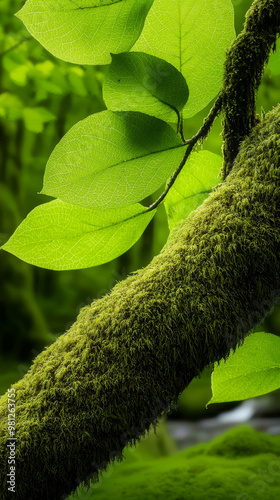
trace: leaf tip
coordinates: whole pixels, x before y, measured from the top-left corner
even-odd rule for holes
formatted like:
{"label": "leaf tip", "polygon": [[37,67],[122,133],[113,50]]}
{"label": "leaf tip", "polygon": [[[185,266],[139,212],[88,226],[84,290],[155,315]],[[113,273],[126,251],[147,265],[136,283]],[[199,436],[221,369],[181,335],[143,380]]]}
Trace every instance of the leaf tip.
{"label": "leaf tip", "polygon": [[11,253],[10,249],[9,248],[9,239],[7,242],[0,246],[0,250],[3,250],[8,252]]}
{"label": "leaf tip", "polygon": [[17,12],[14,14],[14,16],[21,20],[22,20],[22,16],[23,18],[22,14],[23,8],[21,9]]}
{"label": "leaf tip", "polygon": [[215,397],[212,397],[205,406],[206,409],[208,409],[208,406],[211,404],[215,403],[214,398]]}

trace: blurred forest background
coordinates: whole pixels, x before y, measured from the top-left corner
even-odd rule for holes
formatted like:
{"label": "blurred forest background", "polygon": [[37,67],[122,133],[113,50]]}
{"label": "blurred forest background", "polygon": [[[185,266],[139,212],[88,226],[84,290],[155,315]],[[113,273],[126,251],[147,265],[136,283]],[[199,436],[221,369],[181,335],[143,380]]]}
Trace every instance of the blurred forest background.
{"label": "blurred forest background", "polygon": [[[108,67],[78,66],[56,59],[31,37],[22,24],[14,15],[23,5],[23,0],[0,0],[0,142],[0,244],[5,243],[20,222],[36,205],[49,201],[48,197],[36,194],[41,190],[45,165],[54,147],[71,126],[91,114],[106,109],[102,97],[102,82]],[[161,250],[168,236],[168,228],[164,210],[163,206],[135,246],[119,258],[105,265],[90,269],[58,272],[46,270],[31,266],[4,252],[0,252],[0,394],[4,393],[10,385],[26,373],[34,357],[68,328],[75,319],[81,307],[102,296],[131,272],[148,264],[152,257]],[[205,405],[211,397],[210,373],[208,370],[203,377],[193,382],[181,396],[178,408],[171,417],[196,419],[206,415]],[[266,112],[280,101],[280,76],[275,76],[266,69],[258,95],[258,113],[263,107]],[[217,119],[203,147],[221,155],[221,120]],[[241,32],[245,14],[253,0],[233,0],[237,33]],[[191,137],[199,128],[211,105],[185,123],[185,137]],[[280,310],[277,306],[261,328],[272,333],[280,334]],[[207,417],[221,411],[222,405],[212,405],[207,412]]]}

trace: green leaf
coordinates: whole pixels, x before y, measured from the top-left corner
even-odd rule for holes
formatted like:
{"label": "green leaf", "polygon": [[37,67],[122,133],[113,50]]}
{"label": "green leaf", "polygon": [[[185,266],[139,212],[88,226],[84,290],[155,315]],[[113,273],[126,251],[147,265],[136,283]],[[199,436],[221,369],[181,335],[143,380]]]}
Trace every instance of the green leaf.
{"label": "green leaf", "polygon": [[237,401],[262,395],[280,388],[280,338],[272,334],[257,332],[246,338],[243,345],[237,349],[235,353],[231,353],[226,362],[215,363],[215,367],[212,373],[212,391],[213,395],[208,404],[226,402]]}
{"label": "green leaf", "polygon": [[38,133],[43,132],[44,124],[51,121],[55,119],[56,117],[44,107],[40,107],[32,108],[26,107],[23,111],[23,117],[25,126],[28,130],[32,132]]}
{"label": "green leaf", "polygon": [[9,120],[17,120],[22,117],[23,105],[22,101],[15,95],[11,93],[7,92],[3,92],[5,93],[0,94],[0,117],[5,118]]}
{"label": "green leaf", "polygon": [[279,75],[280,75],[280,39],[278,39],[277,42],[276,47],[276,51],[270,55],[269,61],[267,65],[266,69],[270,71],[270,76],[273,77]]}
{"label": "green leaf", "polygon": [[32,66],[28,61],[26,64],[19,65],[10,72],[9,75],[11,79],[16,85],[21,86],[23,87],[27,85],[27,83],[28,79],[27,79],[29,71]]}
{"label": "green leaf", "polygon": [[182,159],[186,147],[172,128],[163,121],[138,112],[118,112],[104,111],[89,117],[73,126],[56,147],[50,157],[46,167],[42,193],[73,203],[88,207],[111,208],[134,203],[140,201],[158,189],[167,179],[171,175]]}
{"label": "green leaf", "polygon": [[118,55],[112,55],[112,62],[104,82],[103,89],[103,97],[107,107],[112,110],[117,111],[139,111],[162,119],[166,121],[174,122],[178,122],[178,115],[185,105],[187,101],[189,93],[187,84],[184,78],[176,68],[162,59],[140,52],[126,52]]}
{"label": "green leaf", "polygon": [[54,270],[63,270],[78,269],[100,265],[117,257],[129,249],[139,238],[155,214],[156,210],[149,212],[144,211],[144,207],[138,204],[120,209],[107,211],[94,210],[66,203],[60,200],[55,200],[36,207],[23,221],[6,244],[1,248],[29,263],[41,267]]}
{"label": "green leaf", "polygon": [[206,151],[193,152],[189,158],[186,164],[178,176],[174,184],[169,191],[165,199],[165,208],[167,213],[169,228],[171,229],[182,219],[186,218],[190,212],[197,208],[208,196],[214,186],[219,183],[218,176],[222,166],[222,157],[218,155],[205,150]]}
{"label": "green leaf", "polygon": [[82,64],[108,64],[110,60],[110,52],[116,53],[130,50],[142,31],[145,19],[154,0],[79,0],[75,1],[71,0],[28,0],[17,14],[31,34],[48,50],[54,55],[66,61]]}
{"label": "green leaf", "polygon": [[184,76],[188,84],[190,94],[184,113],[185,118],[191,117],[206,106],[217,94],[222,86],[223,72],[223,66],[225,59],[225,51],[230,45],[235,36],[234,23],[234,12],[231,0],[154,0],[140,37],[134,46],[133,50],[144,52],[164,59],[177,68]]}

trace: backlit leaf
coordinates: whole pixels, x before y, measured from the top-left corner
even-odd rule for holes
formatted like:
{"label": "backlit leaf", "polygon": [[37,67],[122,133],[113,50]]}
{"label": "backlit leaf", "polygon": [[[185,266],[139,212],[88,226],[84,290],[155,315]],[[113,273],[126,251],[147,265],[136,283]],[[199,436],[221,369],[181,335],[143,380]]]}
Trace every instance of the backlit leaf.
{"label": "backlit leaf", "polygon": [[168,179],[180,162],[184,154],[185,148],[176,132],[162,120],[137,112],[118,112],[104,111],[89,117],[73,126],[56,147],[50,157],[46,167],[42,193],[73,203],[88,207],[111,208],[134,203],[142,200],[155,191]]}
{"label": "backlit leaf", "polygon": [[60,200],[53,201],[36,207],[23,221],[8,241],[2,248],[23,260],[31,264],[41,267],[54,270],[65,270],[85,268],[102,264],[117,257],[129,249],[139,238],[157,211],[146,212],[143,206],[138,204],[120,209],[106,211],[94,210],[66,203]]}
{"label": "backlit leaf", "polygon": [[231,0],[155,0],[147,17],[144,28],[132,51],[145,52],[164,59],[177,68],[184,76],[188,84],[190,95],[184,111],[184,118],[191,117],[206,106],[217,94],[221,88],[223,75],[223,66],[225,59],[225,52],[235,37],[234,22],[234,12]]}
{"label": "backlit leaf", "polygon": [[224,402],[238,401],[262,395],[280,388],[280,338],[272,334],[262,332],[258,332],[248,336],[245,340],[243,345],[238,348],[235,353],[231,353],[226,361],[221,361],[219,365],[215,362],[215,367],[212,373],[212,398],[208,404]]}
{"label": "backlit leaf", "polygon": [[154,0],[98,0],[28,0],[17,14],[31,34],[48,50],[57,57],[67,61],[82,64],[108,64],[110,60],[110,53],[122,52],[130,49],[141,33],[146,16]]}
{"label": "backlit leaf", "polygon": [[144,53],[136,52],[126,52],[118,55],[112,55],[112,62],[104,82],[103,89],[103,95],[105,103],[109,109],[119,111],[123,110],[138,111],[172,122],[177,122],[179,113],[183,108],[187,101],[189,92],[187,84],[181,73],[173,66],[162,59]]}
{"label": "backlit leaf", "polygon": [[208,196],[214,186],[219,183],[218,175],[222,166],[222,157],[209,151],[201,151],[192,153],[183,169],[178,176],[174,184],[169,191],[165,199],[165,206],[168,218],[169,229],[171,229],[182,219],[186,218],[192,210],[196,209]]}

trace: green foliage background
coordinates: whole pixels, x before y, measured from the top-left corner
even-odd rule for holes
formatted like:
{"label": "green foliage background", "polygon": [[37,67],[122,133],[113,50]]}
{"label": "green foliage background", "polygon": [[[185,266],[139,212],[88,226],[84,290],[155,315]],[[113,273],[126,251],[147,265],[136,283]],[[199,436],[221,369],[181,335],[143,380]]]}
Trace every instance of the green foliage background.
{"label": "green foliage background", "polygon": [[[0,244],[5,243],[23,218],[36,206],[50,199],[37,193],[42,189],[43,175],[46,163],[54,147],[67,131],[77,122],[96,112],[106,109],[102,96],[102,83],[108,66],[80,66],[64,62],[54,57],[29,35],[21,21],[12,15],[21,8],[24,2],[20,0],[0,0],[0,132],[1,136],[0,171]],[[1,323],[0,350],[1,370],[4,374],[0,379],[0,392],[4,393],[10,383],[23,376],[32,358],[46,345],[54,341],[57,336],[65,331],[75,319],[81,307],[108,292],[116,282],[126,277],[128,273],[146,265],[161,249],[168,235],[168,227],[163,205],[162,205],[142,237],[133,248],[120,257],[102,266],[83,270],[55,272],[31,266],[2,251],[0,257],[0,319]],[[258,96],[258,110],[268,110],[280,101],[280,76],[272,69],[265,72]],[[221,120],[216,120],[211,133],[203,147],[221,156]],[[185,137],[189,138],[198,130],[212,103],[202,111],[184,122]],[[237,34],[242,28],[245,13],[253,0],[233,0]],[[192,406],[202,408],[210,398],[210,383],[207,377],[208,389],[200,381],[201,395],[196,398]],[[266,320],[266,329],[272,333],[280,333],[279,309],[275,308],[274,314]],[[160,191],[146,200],[149,204],[157,198]]]}

